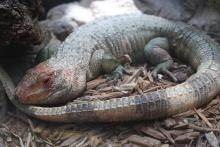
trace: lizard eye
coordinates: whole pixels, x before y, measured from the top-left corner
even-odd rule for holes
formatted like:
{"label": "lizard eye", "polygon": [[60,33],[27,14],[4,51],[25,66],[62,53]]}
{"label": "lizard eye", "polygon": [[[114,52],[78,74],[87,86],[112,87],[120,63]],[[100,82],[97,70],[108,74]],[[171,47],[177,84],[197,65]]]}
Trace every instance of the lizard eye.
{"label": "lizard eye", "polygon": [[50,88],[52,85],[52,81],[50,77],[48,77],[43,80],[43,85],[48,88]]}

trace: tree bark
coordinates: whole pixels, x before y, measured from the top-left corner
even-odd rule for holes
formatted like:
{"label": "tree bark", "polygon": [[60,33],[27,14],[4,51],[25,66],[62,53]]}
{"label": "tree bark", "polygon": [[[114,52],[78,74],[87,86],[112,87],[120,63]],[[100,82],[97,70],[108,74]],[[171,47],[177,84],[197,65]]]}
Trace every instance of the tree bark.
{"label": "tree bark", "polygon": [[40,43],[43,37],[40,29],[38,25],[38,18],[43,12],[43,8],[41,2],[41,0],[1,0],[0,3],[0,48],[7,46],[10,44],[17,44],[21,45],[32,44],[36,44]]}

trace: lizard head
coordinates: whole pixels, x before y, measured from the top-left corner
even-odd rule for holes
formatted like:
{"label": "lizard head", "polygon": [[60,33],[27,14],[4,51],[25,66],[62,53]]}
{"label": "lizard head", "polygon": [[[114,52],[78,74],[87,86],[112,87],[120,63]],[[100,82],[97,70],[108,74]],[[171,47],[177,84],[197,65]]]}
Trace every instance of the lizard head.
{"label": "lizard head", "polygon": [[81,94],[84,90],[86,85],[85,77],[87,77],[84,75],[79,73],[80,69],[76,72],[68,69],[55,67],[54,66],[49,64],[45,61],[33,68],[28,70],[23,78],[19,83],[16,89],[16,93],[15,93],[18,99],[21,103],[28,104],[57,104],[64,103],[75,98]]}

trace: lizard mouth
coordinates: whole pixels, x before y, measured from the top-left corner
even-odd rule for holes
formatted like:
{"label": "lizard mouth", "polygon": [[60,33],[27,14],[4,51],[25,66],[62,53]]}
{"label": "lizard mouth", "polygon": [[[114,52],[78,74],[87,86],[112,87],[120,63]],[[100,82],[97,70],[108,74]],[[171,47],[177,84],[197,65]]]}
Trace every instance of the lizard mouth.
{"label": "lizard mouth", "polygon": [[47,90],[47,91],[42,90],[40,89],[37,91],[32,92],[27,94],[28,93],[23,93],[17,90],[16,93],[16,95],[19,101],[24,104],[35,104],[39,105],[44,104],[56,104],[60,103],[64,101],[65,97],[63,94],[66,92],[66,88],[61,89],[57,90],[57,92],[52,93],[52,92]]}
{"label": "lizard mouth", "polygon": [[59,105],[67,102],[68,98],[67,92],[68,90],[68,88],[61,88],[55,92],[50,94],[47,98],[47,101],[42,103],[45,104],[52,104],[54,105],[59,104]]}
{"label": "lizard mouth", "polygon": [[46,97],[50,97],[52,93],[50,91],[46,90],[43,88],[41,88],[34,90],[31,91],[18,88],[16,91],[16,95],[19,101],[24,104],[39,104],[44,102],[42,101],[44,101],[48,98]]}

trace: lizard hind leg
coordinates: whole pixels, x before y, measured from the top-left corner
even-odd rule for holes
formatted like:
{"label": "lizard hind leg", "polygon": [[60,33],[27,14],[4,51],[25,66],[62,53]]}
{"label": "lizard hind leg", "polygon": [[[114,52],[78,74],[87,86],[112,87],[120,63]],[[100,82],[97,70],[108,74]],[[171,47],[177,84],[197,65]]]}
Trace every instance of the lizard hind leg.
{"label": "lizard hind leg", "polygon": [[168,54],[169,46],[168,39],[164,37],[158,37],[149,41],[147,45],[144,48],[144,52],[148,62],[153,65],[156,66],[153,71],[152,74],[154,78],[157,78],[157,74],[160,73],[162,73],[168,75],[172,80],[172,81],[176,82],[178,81],[177,79],[169,70],[171,67],[173,63],[173,61],[172,57]]}

